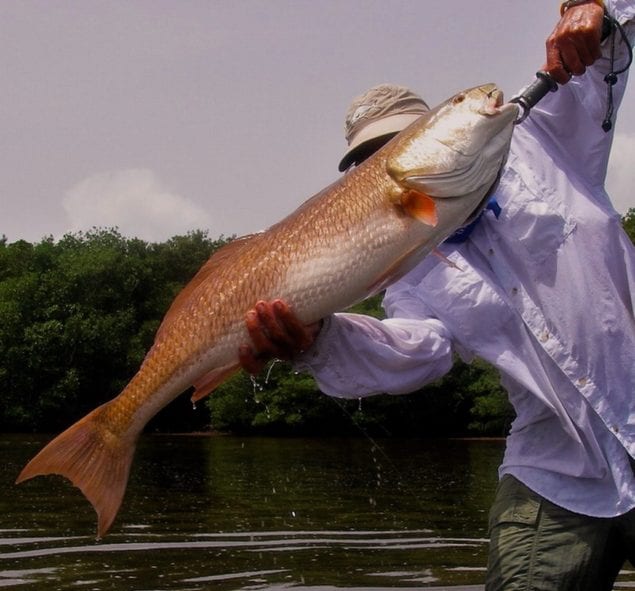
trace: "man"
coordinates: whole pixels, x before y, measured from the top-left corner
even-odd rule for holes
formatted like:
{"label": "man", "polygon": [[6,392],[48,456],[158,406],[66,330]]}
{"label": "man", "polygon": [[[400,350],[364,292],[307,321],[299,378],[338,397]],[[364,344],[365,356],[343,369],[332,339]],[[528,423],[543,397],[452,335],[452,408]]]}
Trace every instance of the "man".
{"label": "man", "polygon": [[[603,4],[595,0],[570,0],[562,5],[561,19],[547,42],[546,70],[562,87],[546,97],[514,131],[509,156],[494,195],[501,208],[498,217],[487,211],[465,234],[439,247],[454,266],[430,256],[385,291],[386,321],[350,314],[336,314],[318,325],[303,327],[283,301],[261,302],[245,318],[253,342],[240,348],[243,366],[254,374],[271,356],[292,359],[296,368],[309,370],[327,395],[356,397],[385,392],[398,394],[412,391],[448,372],[455,352],[467,361],[477,355],[497,366],[517,415],[508,437],[496,498],[490,516],[491,539],[486,589],[609,590],[626,558],[635,564],[635,478],[632,466],[635,450],[635,252],[603,188],[612,135],[602,130],[608,107],[606,75],[624,65],[629,51],[617,33],[600,46]],[[412,118],[427,108],[423,101],[405,89],[389,86],[373,89],[354,104],[347,118],[349,149],[342,162],[342,169],[367,157]],[[606,12],[623,24],[631,40],[635,35],[635,0],[606,0]],[[611,103],[617,107],[625,89],[625,73],[611,89]]]}

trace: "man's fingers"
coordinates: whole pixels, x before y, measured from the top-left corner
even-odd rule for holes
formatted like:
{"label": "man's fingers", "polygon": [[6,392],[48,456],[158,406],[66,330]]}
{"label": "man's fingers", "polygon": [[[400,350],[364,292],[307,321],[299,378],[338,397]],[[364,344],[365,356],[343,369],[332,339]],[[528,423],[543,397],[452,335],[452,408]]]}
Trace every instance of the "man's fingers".
{"label": "man's fingers", "polygon": [[[273,302],[268,302],[260,301],[256,303],[255,308],[261,323],[271,343],[277,347],[288,347],[291,343],[291,338],[284,325],[280,320],[278,311]],[[281,303],[278,299],[276,302]]]}
{"label": "man's fingers", "polygon": [[[561,45],[560,51],[561,61],[565,69],[569,74],[578,76],[584,74],[586,67],[581,58],[581,49],[571,43]],[[584,54],[588,55],[585,49]]]}
{"label": "man's fingers", "polygon": [[571,75],[564,67],[559,57],[557,61],[553,60],[549,60],[541,69],[549,74],[551,78],[561,85],[565,84],[571,79]]}
{"label": "man's fingers", "polygon": [[586,68],[594,63],[601,55],[600,39],[602,27],[603,11],[601,7],[594,3],[589,3],[569,8],[558,23],[546,43],[546,64],[544,68],[558,84],[566,84],[573,74],[577,76],[584,74]]}
{"label": "man's fingers", "polygon": [[286,328],[279,320],[271,302],[258,301],[252,310],[246,313],[245,318],[246,327],[252,342],[252,347],[256,358],[265,361],[272,358],[289,359],[295,351],[293,339],[286,330]]}
{"label": "man's fingers", "polygon": [[595,61],[591,56],[587,48],[577,48],[570,44],[565,44],[561,46],[551,48],[548,52],[548,60],[544,68],[558,84],[565,84],[570,80],[572,76],[579,76],[585,73],[586,67]]}
{"label": "man's fingers", "polygon": [[251,341],[251,345],[247,344],[243,345],[239,348],[239,360],[242,367],[253,374],[258,373],[270,359],[275,358],[289,360],[298,354],[308,349],[313,343],[321,327],[320,322],[307,326],[303,325],[286,302],[282,300],[275,300],[271,302],[258,301],[253,308],[245,314],[245,325]]}
{"label": "man's fingers", "polygon": [[280,322],[284,327],[286,335],[286,342],[292,350],[291,353],[296,354],[309,348],[313,340],[307,328],[303,325],[285,302],[281,300],[275,300],[273,303],[274,311]]}
{"label": "man's fingers", "polygon": [[261,320],[261,318],[257,310],[250,310],[245,315],[245,324],[252,342],[252,346],[256,356],[261,357],[265,355],[274,356],[275,352],[275,348],[269,337],[269,335],[266,331]]}
{"label": "man's fingers", "polygon": [[565,68],[572,74],[578,76],[584,74],[586,67],[592,65],[601,54],[599,39],[583,37],[573,38],[563,39],[559,44],[559,50],[562,62]]}
{"label": "man's fingers", "polygon": [[239,347],[239,361],[242,368],[252,375],[257,375],[263,368],[266,363],[256,357],[253,350],[249,345],[244,344]]}

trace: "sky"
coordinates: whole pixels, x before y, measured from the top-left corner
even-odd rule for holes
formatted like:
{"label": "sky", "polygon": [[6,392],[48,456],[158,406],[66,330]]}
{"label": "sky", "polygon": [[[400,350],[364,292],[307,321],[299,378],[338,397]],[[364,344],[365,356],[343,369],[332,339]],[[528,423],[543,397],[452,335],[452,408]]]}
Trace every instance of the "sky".
{"label": "sky", "polygon": [[[239,0],[0,0],[0,223],[0,236],[34,242],[96,227],[117,227],[123,235],[157,242],[201,228],[212,237],[242,235],[267,228],[338,177],[337,164],[344,150],[343,117],[350,100],[377,83],[392,82],[412,87],[432,106],[464,88],[495,81],[509,98],[531,81],[544,60],[544,41],[558,19],[558,2],[549,0]],[[620,111],[607,185],[619,212],[635,206],[635,91],[632,84]]]}

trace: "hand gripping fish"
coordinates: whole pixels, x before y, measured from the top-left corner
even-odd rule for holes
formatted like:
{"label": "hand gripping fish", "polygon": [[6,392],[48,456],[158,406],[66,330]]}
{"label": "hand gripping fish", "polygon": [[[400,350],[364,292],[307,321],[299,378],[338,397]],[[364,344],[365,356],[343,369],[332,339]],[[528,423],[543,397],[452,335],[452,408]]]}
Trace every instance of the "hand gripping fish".
{"label": "hand gripping fish", "polygon": [[243,315],[259,300],[285,299],[301,321],[309,324],[380,291],[406,272],[482,208],[507,155],[518,106],[503,102],[502,92],[492,83],[461,92],[425,114],[359,166],[304,203],[296,211],[266,231],[236,240],[215,252],[172,303],[138,372],[118,396],[91,412],[52,441],[27,464],[17,479],[18,483],[38,475],[57,473],[71,480],[90,501],[98,514],[98,537],[105,535],[115,519],[123,498],[136,443],[146,423],[169,402],[193,385],[193,401],[203,398],[239,369],[238,347],[249,340]]}

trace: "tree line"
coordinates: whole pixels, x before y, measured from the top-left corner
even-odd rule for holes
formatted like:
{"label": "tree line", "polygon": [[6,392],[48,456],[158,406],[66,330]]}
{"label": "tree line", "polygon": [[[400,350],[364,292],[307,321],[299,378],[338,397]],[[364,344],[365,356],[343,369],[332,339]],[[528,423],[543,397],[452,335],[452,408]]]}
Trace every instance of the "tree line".
{"label": "tree line", "polygon": [[[0,238],[0,430],[7,432],[57,432],[119,393],[138,368],[171,301],[204,261],[231,238],[212,238],[200,230],[158,244],[124,237],[113,229],[95,229],[85,233],[69,234],[57,241],[50,237],[34,244],[22,240],[9,243],[6,237]],[[148,430],[180,432],[217,430],[223,432],[287,435],[353,434],[438,436],[481,435],[504,435],[514,416],[493,368],[479,359],[468,365],[459,360],[444,378],[408,396],[379,395],[362,401],[334,399],[320,393],[312,377],[295,373],[287,363],[275,362],[255,380],[240,372],[194,409],[187,395],[179,397],[150,423]],[[381,317],[380,297],[372,297],[352,310]],[[621,220],[628,234],[635,242],[635,209],[631,209]]]}

